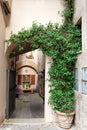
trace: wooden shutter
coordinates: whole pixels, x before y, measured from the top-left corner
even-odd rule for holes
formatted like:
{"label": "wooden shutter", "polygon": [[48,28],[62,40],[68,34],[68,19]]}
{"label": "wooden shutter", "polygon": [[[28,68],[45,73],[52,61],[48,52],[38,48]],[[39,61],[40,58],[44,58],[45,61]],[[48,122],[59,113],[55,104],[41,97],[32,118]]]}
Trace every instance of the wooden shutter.
{"label": "wooden shutter", "polygon": [[18,85],[22,85],[22,75],[18,75]]}
{"label": "wooden shutter", "polygon": [[30,84],[35,84],[35,75],[30,75]]}

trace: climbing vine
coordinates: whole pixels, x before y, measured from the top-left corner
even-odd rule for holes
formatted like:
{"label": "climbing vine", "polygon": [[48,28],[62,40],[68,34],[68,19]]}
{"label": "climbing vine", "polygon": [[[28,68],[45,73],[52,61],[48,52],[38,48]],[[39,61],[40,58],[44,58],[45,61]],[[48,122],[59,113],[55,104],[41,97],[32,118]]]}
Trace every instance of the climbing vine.
{"label": "climbing vine", "polygon": [[41,49],[44,54],[49,56],[51,57],[53,62],[52,61],[51,66],[48,73],[49,73],[50,79],[49,77],[50,84],[49,82],[50,89],[49,94],[50,92],[49,103],[53,105],[53,109],[55,110],[59,110],[63,112],[68,112],[72,111],[74,107],[73,103],[75,99],[74,94],[74,77],[73,73],[75,64],[77,58],[77,54],[81,49],[81,30],[75,25],[74,25],[72,20],[74,9],[74,5],[73,0],[65,0],[66,8],[63,12],[64,21],[62,25],[57,24],[59,23],[52,24],[54,23],[49,23],[46,25],[45,26],[41,24],[33,23],[31,28],[30,29],[26,29],[24,28],[16,34],[11,33],[10,39],[6,41],[9,42],[17,44],[19,46],[19,50],[21,50],[23,49],[22,45],[25,43],[29,44],[30,39],[31,40],[35,42],[32,44],[32,48],[36,49],[39,48]]}

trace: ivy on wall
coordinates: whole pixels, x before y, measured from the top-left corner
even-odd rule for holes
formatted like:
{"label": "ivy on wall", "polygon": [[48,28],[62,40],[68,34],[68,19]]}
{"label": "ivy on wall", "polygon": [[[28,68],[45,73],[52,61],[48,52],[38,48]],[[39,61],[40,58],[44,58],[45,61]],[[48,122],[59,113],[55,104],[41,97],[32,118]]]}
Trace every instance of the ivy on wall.
{"label": "ivy on wall", "polygon": [[49,73],[50,79],[49,78],[50,83],[49,85],[51,88],[49,92],[50,92],[50,94],[49,103],[53,105],[53,109],[55,110],[59,110],[65,112],[67,112],[72,111],[74,106],[73,103],[75,99],[74,94],[74,87],[73,89],[74,83],[74,79],[73,72],[75,64],[77,57],[77,51],[78,53],[81,49],[81,31],[77,26],[73,24],[72,18],[74,10],[74,5],[73,0],[65,0],[66,9],[63,12],[64,21],[62,25],[57,24],[59,23],[52,24],[54,23],[49,23],[46,25],[45,26],[41,24],[33,23],[31,28],[30,29],[26,29],[24,28],[16,34],[11,33],[10,39],[6,41],[9,42],[17,44],[19,46],[19,50],[21,50],[23,49],[22,44],[26,43],[29,44],[29,40],[31,40],[31,38],[34,42],[31,47],[35,49],[40,48],[44,54],[49,56],[51,57],[53,62],[52,63],[48,73]]}

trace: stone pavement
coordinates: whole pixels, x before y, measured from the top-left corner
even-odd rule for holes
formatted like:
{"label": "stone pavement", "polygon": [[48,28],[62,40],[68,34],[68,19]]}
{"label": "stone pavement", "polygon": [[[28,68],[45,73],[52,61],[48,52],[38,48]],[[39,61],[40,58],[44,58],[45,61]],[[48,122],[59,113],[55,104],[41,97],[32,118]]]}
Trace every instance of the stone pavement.
{"label": "stone pavement", "polygon": [[34,94],[28,93],[24,93],[20,95],[19,98],[16,98],[16,108],[12,115],[11,114],[11,118],[26,118],[24,119],[29,118],[27,119],[34,118],[44,118],[44,106],[42,98],[40,97],[38,93],[32,93]]}
{"label": "stone pavement", "polygon": [[76,130],[74,127],[70,129],[65,129],[59,128],[57,123],[47,123],[42,120],[44,119],[40,119],[38,120],[34,119],[26,120],[28,119],[22,120],[21,119],[19,120],[15,119],[15,120],[10,119],[12,120],[7,120],[1,125],[0,130]]}

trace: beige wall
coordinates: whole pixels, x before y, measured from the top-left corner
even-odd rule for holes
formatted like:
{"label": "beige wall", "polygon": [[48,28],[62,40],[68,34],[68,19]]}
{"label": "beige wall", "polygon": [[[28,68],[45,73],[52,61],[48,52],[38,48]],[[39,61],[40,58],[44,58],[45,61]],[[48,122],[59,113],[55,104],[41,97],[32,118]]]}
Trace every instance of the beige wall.
{"label": "beige wall", "polygon": [[5,116],[6,102],[6,59],[4,51],[5,47],[4,41],[5,39],[5,24],[2,13],[1,6],[0,7],[0,123],[2,121]]}
{"label": "beige wall", "polygon": [[11,31],[15,32],[14,33],[18,32],[21,28],[26,27],[31,27],[33,21],[36,21],[40,23],[45,24],[49,22],[49,21],[54,22],[62,23],[60,22],[62,21],[60,15],[59,16],[58,11],[62,11],[63,9],[63,0],[55,0],[55,3],[54,0],[13,0],[12,4],[12,8],[11,19],[9,27],[7,27],[6,39],[7,37],[8,39],[8,35],[9,36]]}
{"label": "beige wall", "polygon": [[[23,55],[19,55],[19,59],[20,60],[16,61],[16,69],[18,69],[24,66],[28,66],[27,65],[33,68],[38,72],[38,50],[37,50],[30,52],[22,54]],[[31,57],[32,54],[32,59]]]}
{"label": "beige wall", "polygon": [[83,0],[74,0],[75,5],[74,16],[74,22],[77,23],[78,21],[82,16],[82,10]]}
{"label": "beige wall", "polygon": [[45,55],[41,52],[43,51],[38,50],[38,72],[42,72],[45,68]]}
{"label": "beige wall", "polygon": [[[52,111],[52,106],[50,105],[48,105],[49,93],[50,88],[49,87],[49,81],[46,79],[49,79],[48,71],[50,67],[51,64],[50,64],[52,61],[50,57],[46,56],[45,69],[45,79],[46,77],[45,85],[45,100],[46,98],[45,103],[45,116],[46,122],[57,122],[57,116],[53,110]],[[50,62],[50,63],[49,64],[49,62]]]}
{"label": "beige wall", "polygon": [[83,54],[84,52],[87,56],[87,0],[83,0],[82,8],[83,6],[82,11],[82,48]]}
{"label": "beige wall", "polygon": [[[37,50],[30,52],[25,53],[21,55],[19,55],[19,61],[17,61],[17,63],[21,61],[25,61],[25,60],[34,62],[37,66],[38,62],[38,48]],[[32,53],[33,58],[29,58],[31,54]]]}
{"label": "beige wall", "polygon": [[38,67],[34,62],[26,60],[22,61],[20,61],[16,63],[16,69],[18,69],[24,66],[29,66],[36,70],[38,73]]}

